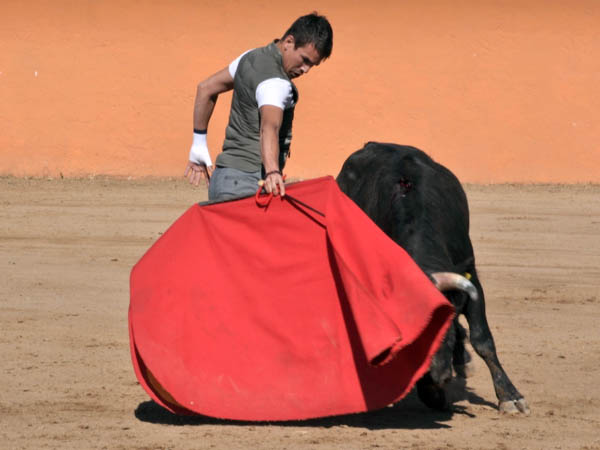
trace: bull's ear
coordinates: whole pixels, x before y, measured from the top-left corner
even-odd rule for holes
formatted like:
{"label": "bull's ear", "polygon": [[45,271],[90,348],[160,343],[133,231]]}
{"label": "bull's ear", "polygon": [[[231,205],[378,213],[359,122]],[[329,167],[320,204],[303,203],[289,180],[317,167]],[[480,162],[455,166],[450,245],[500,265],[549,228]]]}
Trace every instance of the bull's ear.
{"label": "bull's ear", "polygon": [[345,194],[350,195],[351,192],[356,189],[356,182],[359,178],[357,172],[351,168],[347,161],[342,168],[341,172],[337,176],[336,180],[340,188]]}

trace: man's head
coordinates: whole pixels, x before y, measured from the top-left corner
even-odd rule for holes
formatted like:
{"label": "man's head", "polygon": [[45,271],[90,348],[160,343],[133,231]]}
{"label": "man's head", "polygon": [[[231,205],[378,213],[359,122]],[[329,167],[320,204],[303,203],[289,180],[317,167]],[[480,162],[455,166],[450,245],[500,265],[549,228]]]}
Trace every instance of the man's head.
{"label": "man's head", "polygon": [[328,21],[324,16],[320,16],[316,13],[299,17],[285,33],[278,44],[282,53],[284,70],[291,78],[295,78],[308,72],[312,66],[318,65],[321,61],[329,57],[332,50],[333,32],[331,26]]}

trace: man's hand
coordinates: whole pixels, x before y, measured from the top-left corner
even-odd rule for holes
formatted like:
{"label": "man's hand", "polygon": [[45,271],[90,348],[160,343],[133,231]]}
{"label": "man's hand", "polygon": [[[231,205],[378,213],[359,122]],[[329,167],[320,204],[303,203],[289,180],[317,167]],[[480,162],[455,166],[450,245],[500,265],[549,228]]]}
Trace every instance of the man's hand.
{"label": "man's hand", "polygon": [[265,178],[264,187],[267,193],[273,193],[274,196],[278,195],[285,196],[285,186],[284,181],[282,175],[278,171],[274,171],[267,174]]}
{"label": "man's hand", "polygon": [[212,166],[208,167],[204,164],[197,164],[190,161],[187,165],[184,173],[184,177],[188,178],[189,182],[197,187],[199,184],[201,179],[204,179],[208,188],[210,181],[210,177],[214,169]]}

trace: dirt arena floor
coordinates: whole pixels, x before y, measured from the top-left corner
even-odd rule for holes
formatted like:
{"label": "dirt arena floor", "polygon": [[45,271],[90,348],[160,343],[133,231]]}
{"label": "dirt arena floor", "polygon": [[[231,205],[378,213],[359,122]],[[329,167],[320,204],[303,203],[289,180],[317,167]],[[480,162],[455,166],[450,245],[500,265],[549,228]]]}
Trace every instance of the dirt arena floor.
{"label": "dirt arena floor", "polygon": [[281,424],[241,423],[202,418],[178,418],[152,403],[136,381],[129,357],[127,322],[129,272],[144,252],[189,205],[206,197],[205,189],[193,189],[182,179],[143,180],[87,179],[81,180],[0,178],[0,355],[0,448],[115,449],[500,449],[600,449],[600,186],[517,185],[467,186],[472,212],[472,233],[481,278],[486,290],[488,316],[503,366],[531,406],[531,416],[499,416],[490,376],[482,361],[475,357],[476,371],[464,390],[456,381],[452,387],[453,411],[445,414],[432,412],[421,405],[413,393],[394,406],[372,413]]}

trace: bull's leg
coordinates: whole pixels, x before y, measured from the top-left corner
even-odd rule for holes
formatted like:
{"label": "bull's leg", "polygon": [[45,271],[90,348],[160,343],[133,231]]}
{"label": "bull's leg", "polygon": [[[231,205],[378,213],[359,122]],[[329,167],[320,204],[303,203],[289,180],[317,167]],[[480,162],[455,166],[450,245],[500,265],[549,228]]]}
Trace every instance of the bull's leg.
{"label": "bull's leg", "polygon": [[469,301],[465,308],[464,313],[469,325],[471,343],[476,352],[485,362],[490,370],[496,394],[499,401],[499,408],[500,412],[512,414],[520,413],[529,414],[530,410],[526,401],[513,384],[502,367],[498,359],[493,338],[486,319],[484,297],[483,290],[474,270],[471,272],[473,275],[472,281],[479,293],[479,301]]}
{"label": "bull's leg", "polygon": [[449,409],[450,405],[447,400],[444,387],[452,380],[452,354],[456,340],[456,333],[454,325],[452,323],[440,347],[432,359],[429,372],[417,382],[417,392],[420,399],[425,405],[433,409],[445,411]]}
{"label": "bull's leg", "polygon": [[456,342],[453,351],[453,355],[452,362],[456,376],[465,379],[469,377],[473,374],[474,370],[470,353],[467,350],[464,344],[467,336],[466,330],[464,328],[459,322],[457,316],[454,320],[454,327],[456,331]]}

